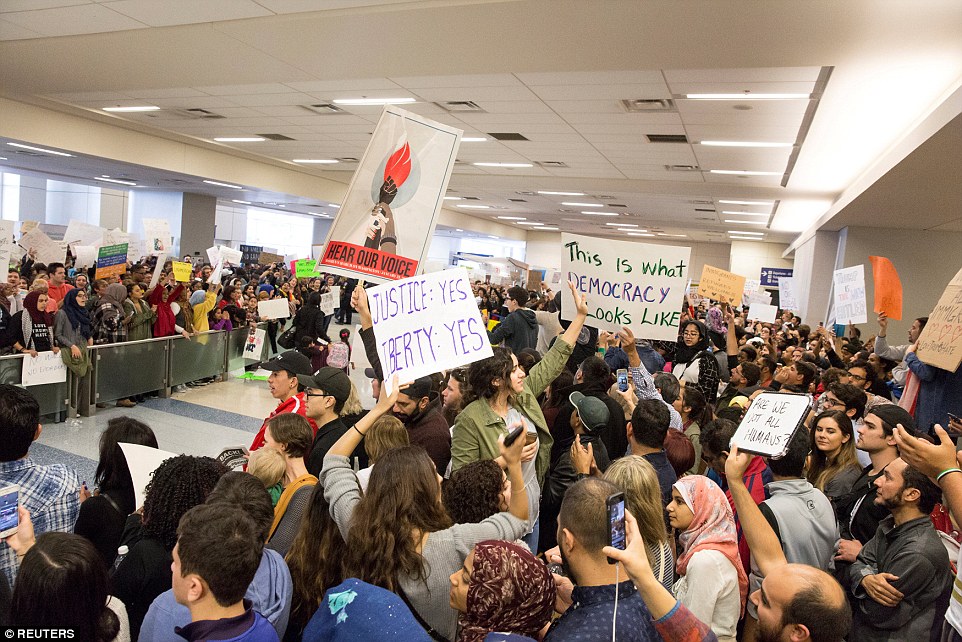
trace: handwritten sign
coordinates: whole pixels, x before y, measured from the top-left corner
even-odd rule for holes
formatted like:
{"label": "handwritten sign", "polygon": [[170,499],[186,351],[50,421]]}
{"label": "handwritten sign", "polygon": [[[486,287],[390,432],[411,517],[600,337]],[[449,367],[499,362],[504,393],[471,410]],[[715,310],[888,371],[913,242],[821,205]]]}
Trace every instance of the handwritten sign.
{"label": "handwritten sign", "polygon": [[144,236],[147,253],[151,255],[171,252],[173,239],[171,234],[168,220],[163,219],[143,218]]}
{"label": "handwritten sign", "polygon": [[256,262],[261,265],[280,264],[284,262],[284,256],[275,253],[265,252],[261,252]]}
{"label": "handwritten sign", "polygon": [[884,311],[889,319],[901,320],[902,316],[903,290],[897,271],[891,261],[885,257],[875,256],[869,257],[872,266],[874,287],[874,302],[873,311],[877,313]]}
{"label": "handwritten sign", "polygon": [[773,323],[776,321],[778,309],[776,306],[762,303],[752,303],[750,306],[747,319],[764,322]]}
{"label": "handwritten sign", "polygon": [[261,360],[264,343],[266,336],[266,332],[264,329],[252,327],[246,340],[243,355],[244,360],[259,361]]}
{"label": "handwritten sign", "polygon": [[99,246],[103,244],[103,238],[106,230],[99,226],[92,225],[76,219],[71,219],[68,223],[63,239],[74,250],[76,245],[89,246]]}
{"label": "handwritten sign", "polygon": [[772,295],[770,291],[761,289],[747,296],[746,296],[743,302],[743,305],[750,305],[756,303],[762,303],[768,305],[772,304]]}
{"label": "handwritten sign", "polygon": [[795,311],[799,308],[795,292],[794,277],[781,277],[778,279],[779,287],[779,299],[782,309]]}
{"label": "handwritten sign", "polygon": [[761,281],[758,279],[749,279],[745,278],[745,284],[743,290],[743,295],[747,297],[759,291],[761,286]]}
{"label": "handwritten sign", "polygon": [[135,496],[135,503],[138,508],[144,505],[145,495],[147,486],[157,468],[166,460],[178,455],[170,452],[137,444],[118,443],[124,454],[133,484]]}
{"label": "handwritten sign", "polygon": [[126,267],[128,248],[126,243],[116,245],[104,246],[99,249],[95,275],[95,279],[104,279],[110,277],[123,275],[126,271]]}
{"label": "handwritten sign", "polygon": [[263,319],[278,319],[290,317],[290,306],[287,298],[279,298],[262,301],[258,301],[258,315]]}
{"label": "handwritten sign", "polygon": [[39,352],[37,357],[26,355],[23,360],[23,364],[21,376],[21,382],[23,386],[29,386],[63,382],[67,379],[67,370],[60,355],[49,351]]}
{"label": "handwritten sign", "polygon": [[37,227],[34,227],[21,235],[20,244],[26,251],[34,250],[37,262],[48,264],[52,262],[65,262],[67,245],[65,242],[55,241]]}
{"label": "handwritten sign", "polygon": [[294,269],[296,278],[311,278],[320,276],[320,274],[317,270],[317,261],[312,259],[302,259],[294,262]]}
{"label": "handwritten sign", "polygon": [[741,276],[706,264],[703,269],[698,287],[698,293],[710,299],[737,306],[741,304],[746,278]]}
{"label": "handwritten sign", "polygon": [[[690,248],[621,241],[568,234],[562,234],[563,254],[562,274],[587,296],[589,311],[587,324],[604,330],[617,331],[624,325],[630,325],[637,338],[672,340],[676,339],[690,262]],[[572,320],[575,313],[574,306],[562,305],[561,319]]]}
{"label": "handwritten sign", "polygon": [[340,286],[331,286],[328,292],[321,294],[320,305],[320,310],[325,316],[334,314],[335,308],[339,307],[340,299]]}
{"label": "handwritten sign", "polygon": [[836,323],[841,324],[858,324],[867,322],[867,312],[863,264],[837,270],[833,274],[835,315]]}
{"label": "handwritten sign", "polygon": [[0,220],[0,266],[5,274],[12,261],[14,244],[13,239],[13,221]]}
{"label": "handwritten sign", "polygon": [[960,270],[945,289],[937,304],[929,316],[928,322],[921,334],[917,343],[916,353],[919,359],[928,364],[954,373],[962,362],[962,270]]}
{"label": "handwritten sign", "polygon": [[263,252],[263,246],[257,246],[241,244],[239,248],[242,254],[242,264],[250,265],[258,262],[260,254]]}
{"label": "handwritten sign", "polygon": [[367,290],[377,348],[385,378],[385,383],[389,388],[392,375],[397,372],[399,383],[405,383],[425,375],[471,363],[492,356],[493,352],[485,331],[485,326],[475,301],[467,271],[463,267],[390,282]]}
{"label": "handwritten sign", "polygon": [[807,395],[798,395],[786,393],[765,392],[757,396],[750,406],[730,442],[738,445],[739,451],[770,457],[778,458],[784,455],[795,431],[803,427],[811,407],[811,397]]}
{"label": "handwritten sign", "polygon": [[184,262],[172,261],[172,268],[176,282],[183,283],[190,281],[193,270],[193,266],[191,262]]}

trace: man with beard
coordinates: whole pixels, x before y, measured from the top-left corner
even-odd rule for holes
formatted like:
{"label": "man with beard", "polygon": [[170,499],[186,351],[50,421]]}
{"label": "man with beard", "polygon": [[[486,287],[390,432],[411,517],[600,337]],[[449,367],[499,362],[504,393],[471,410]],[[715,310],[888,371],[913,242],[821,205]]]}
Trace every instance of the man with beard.
{"label": "man with beard", "polygon": [[400,387],[398,398],[393,410],[394,416],[403,422],[407,429],[411,445],[421,445],[435,464],[439,474],[444,475],[451,457],[451,434],[446,420],[438,409],[439,396],[430,376],[417,379],[409,385]]}
{"label": "man with beard", "polygon": [[[342,421],[339,415],[351,392],[351,383],[349,377],[340,369],[332,367],[323,367],[312,377],[302,377],[305,381],[306,415],[310,420],[315,420],[318,426],[310,453],[306,460],[306,466],[310,475],[319,476],[325,455],[344,433],[353,428]],[[357,446],[351,458],[356,461],[356,470],[367,468],[368,460],[362,444]]]}

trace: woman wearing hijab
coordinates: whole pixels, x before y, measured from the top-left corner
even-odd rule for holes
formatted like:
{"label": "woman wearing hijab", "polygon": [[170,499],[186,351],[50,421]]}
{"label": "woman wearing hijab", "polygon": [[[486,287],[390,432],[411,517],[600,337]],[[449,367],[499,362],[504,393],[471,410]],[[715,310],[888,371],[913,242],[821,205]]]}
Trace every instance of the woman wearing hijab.
{"label": "woman wearing hijab", "polygon": [[709,404],[714,405],[717,399],[720,376],[718,362],[711,351],[707,327],[699,321],[690,320],[682,324],[681,331],[681,337],[676,346],[672,373],[685,385],[691,385],[697,387],[705,396]]}
{"label": "woman wearing hijab", "polygon": [[6,282],[0,282],[0,355],[6,354],[10,352],[12,348],[9,342],[9,330],[12,317],[15,314],[13,298],[16,294],[17,287]]}
{"label": "woman wearing hijab", "polygon": [[55,314],[54,333],[56,345],[64,350],[61,356],[65,364],[75,376],[72,379],[72,392],[71,399],[80,401],[80,388],[82,380],[86,389],[86,382],[84,378],[90,367],[90,360],[86,349],[93,344],[93,329],[89,313],[86,307],[88,294],[85,290],[77,288],[67,292],[63,299],[61,309]]}
{"label": "woman wearing hijab", "polygon": [[59,353],[59,347],[54,343],[52,330],[53,316],[47,312],[48,296],[45,291],[33,290],[27,294],[23,301],[24,309],[12,317],[9,324],[8,335],[14,351],[27,354],[36,357],[39,352],[48,351]]}
{"label": "woman wearing hijab", "polygon": [[450,604],[460,612],[458,642],[482,642],[489,632],[505,632],[537,638],[539,632],[551,619],[556,593],[554,581],[546,566],[523,547],[504,541],[490,540],[478,543],[461,568],[451,575]]}
{"label": "woman wearing hijab", "polygon": [[172,336],[178,333],[175,328],[175,314],[171,306],[178,298],[184,288],[184,284],[177,284],[172,290],[168,290],[166,285],[159,284],[148,294],[148,301],[152,307],[155,307],[156,319],[153,325],[153,337],[160,337]]}
{"label": "woman wearing hijab", "polygon": [[737,625],[746,604],[748,581],[739,556],[735,523],[731,507],[723,491],[712,481],[705,476],[693,475],[681,478],[672,486],[672,501],[666,506],[670,526],[680,531],[677,570],[680,578],[675,584],[673,592],[677,600],[686,606],[700,620],[710,626],[720,642],[735,642]]}
{"label": "woman wearing hijab", "polygon": [[[93,315],[92,323],[94,344],[100,345],[124,342],[128,340],[128,320],[124,307],[124,303],[127,298],[127,288],[119,283],[113,283],[107,286]],[[118,407],[131,408],[137,403],[130,399],[121,399],[116,402]]]}

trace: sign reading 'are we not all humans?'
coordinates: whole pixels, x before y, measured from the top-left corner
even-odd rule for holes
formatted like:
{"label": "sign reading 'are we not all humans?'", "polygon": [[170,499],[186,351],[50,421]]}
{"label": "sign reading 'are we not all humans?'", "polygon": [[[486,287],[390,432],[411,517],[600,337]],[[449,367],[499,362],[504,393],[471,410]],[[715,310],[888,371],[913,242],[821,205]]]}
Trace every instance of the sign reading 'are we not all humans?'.
{"label": "sign reading 'are we not all humans?'", "polygon": [[[587,324],[603,330],[619,331],[622,326],[630,326],[637,337],[655,340],[676,340],[682,305],[686,288],[691,248],[620,241],[568,234],[562,234],[563,254],[562,269],[567,278],[587,297],[589,310]],[[562,306],[562,319],[573,320],[575,313],[571,306]]]}

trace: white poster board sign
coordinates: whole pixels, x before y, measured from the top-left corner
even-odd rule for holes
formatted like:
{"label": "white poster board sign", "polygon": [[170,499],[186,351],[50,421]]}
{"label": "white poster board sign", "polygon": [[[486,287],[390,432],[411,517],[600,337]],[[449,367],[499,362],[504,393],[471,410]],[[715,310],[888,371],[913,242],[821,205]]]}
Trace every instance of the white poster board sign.
{"label": "white poster board sign", "polygon": [[772,301],[772,294],[767,290],[762,289],[745,297],[743,301],[743,305],[750,305],[754,303],[760,303],[770,305]]}
{"label": "white poster board sign", "polygon": [[[658,245],[581,236],[562,233],[563,255],[562,271],[567,280],[573,281],[577,289],[586,295],[589,309],[587,325],[617,333],[622,326],[629,325],[637,338],[674,341],[677,337],[681,311],[688,275],[691,249],[686,247]],[[562,305],[561,317],[565,320],[573,320],[575,313],[573,306]]]}
{"label": "white poster board sign", "polygon": [[778,309],[776,306],[762,303],[752,303],[750,306],[747,318],[750,320],[755,320],[763,322],[773,323],[776,321]]}
{"label": "white poster board sign", "polygon": [[379,357],[389,393],[392,374],[398,374],[399,383],[406,383],[425,375],[471,363],[492,356],[493,352],[473,294],[467,272],[462,267],[382,284],[367,291]]}
{"label": "white poster board sign", "polygon": [[7,274],[7,270],[13,260],[13,250],[14,246],[13,233],[13,229],[14,221],[0,220],[0,267],[3,271],[3,274]]}
{"label": "white poster board sign", "polygon": [[22,367],[21,382],[24,387],[30,386],[64,382],[67,377],[67,369],[62,360],[61,356],[50,351],[38,352],[37,358],[25,354]]}
{"label": "white poster board sign", "polygon": [[795,292],[794,277],[779,277],[779,301],[782,309],[795,311],[799,308]]}
{"label": "white poster board sign", "polygon": [[80,268],[86,268],[93,267],[97,261],[99,248],[97,246],[75,245],[73,247],[73,251],[75,255],[75,267]]}
{"label": "white poster board sign", "polygon": [[867,316],[866,293],[864,277],[864,266],[860,264],[852,267],[835,270],[833,274],[835,318],[836,324],[861,324],[867,322]]}
{"label": "white poster board sign", "polygon": [[245,344],[243,356],[244,360],[256,361],[260,361],[262,355],[263,347],[266,336],[266,330],[259,328],[252,328]]}
{"label": "white poster board sign", "polygon": [[320,295],[320,309],[323,315],[333,315],[335,308],[339,306],[340,288],[339,286],[333,286],[330,291]]}
{"label": "white poster board sign", "polygon": [[118,443],[125,456],[133,485],[135,494],[135,505],[140,509],[144,504],[146,488],[157,468],[166,460],[178,455],[170,452],[137,444]]}
{"label": "white poster board sign", "polygon": [[19,243],[26,251],[34,250],[36,261],[45,264],[56,262],[64,263],[66,256],[66,243],[53,240],[37,227],[35,227],[22,235]]}
{"label": "white poster board sign", "polygon": [[743,290],[743,295],[747,297],[759,291],[761,287],[761,281],[758,279],[750,279],[746,278],[745,283]]}
{"label": "white poster board sign", "polygon": [[778,458],[785,453],[794,432],[802,426],[810,411],[812,399],[809,395],[799,395],[787,393],[766,392],[757,396],[752,402],[730,443],[737,445],[740,451]]}
{"label": "white poster board sign", "polygon": [[72,249],[77,245],[98,247],[103,244],[103,238],[106,231],[103,227],[89,224],[72,218],[68,223],[63,239]]}
{"label": "white poster board sign", "polygon": [[143,218],[144,238],[148,255],[154,255],[163,253],[168,255],[172,250],[172,237],[168,220],[163,219]]}
{"label": "white poster board sign", "polygon": [[263,319],[278,319],[290,317],[290,308],[288,300],[284,298],[279,298],[258,302],[258,315]]}
{"label": "white poster board sign", "polygon": [[167,254],[162,252],[157,255],[157,259],[148,288],[148,290],[152,290],[158,283],[165,263],[167,259]]}

